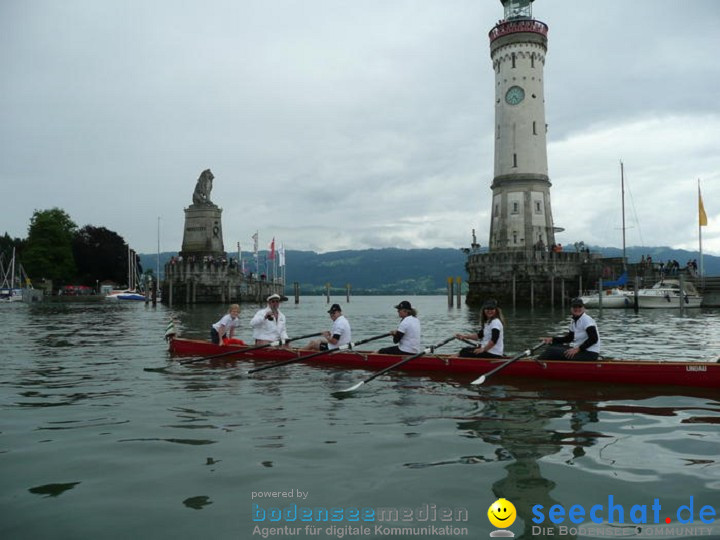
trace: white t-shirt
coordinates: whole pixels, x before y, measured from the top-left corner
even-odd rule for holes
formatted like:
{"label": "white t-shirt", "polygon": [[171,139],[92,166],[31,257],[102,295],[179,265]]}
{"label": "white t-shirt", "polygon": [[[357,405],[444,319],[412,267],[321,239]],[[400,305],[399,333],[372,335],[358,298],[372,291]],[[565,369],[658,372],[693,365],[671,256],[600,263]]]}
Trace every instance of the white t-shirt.
{"label": "white t-shirt", "polygon": [[397,331],[404,334],[398,344],[399,349],[404,352],[415,354],[421,352],[421,327],[420,322],[416,317],[409,315],[402,319],[398,327]]}
{"label": "white t-shirt", "polygon": [[[578,319],[577,321],[573,319],[570,325],[570,331],[574,333],[574,338],[572,343],[572,347],[576,347],[582,344],[588,339],[587,328],[593,326],[595,326],[597,332],[597,326],[595,322],[587,313],[583,313]],[[592,352],[599,353],[601,343],[599,332],[598,330],[598,341],[594,344],[586,349],[587,351]]]}
{"label": "white t-shirt", "polygon": [[336,344],[328,343],[328,349],[336,349],[351,342],[351,330],[349,322],[342,314],[334,320],[330,334],[333,336],[339,336],[338,342]]}
{"label": "white t-shirt", "polygon": [[492,330],[495,329],[499,330],[499,336],[498,340],[492,348],[486,352],[502,356],[504,353],[504,348],[503,325],[499,318],[493,318],[485,323],[483,327],[483,336],[481,340],[481,347],[485,346],[492,340]]}
{"label": "white t-shirt", "polygon": [[231,329],[240,327],[240,322],[239,318],[233,319],[230,314],[227,314],[221,318],[222,319],[211,326],[220,334],[220,328],[224,325],[224,332],[219,336],[223,339],[226,336],[231,337]]}

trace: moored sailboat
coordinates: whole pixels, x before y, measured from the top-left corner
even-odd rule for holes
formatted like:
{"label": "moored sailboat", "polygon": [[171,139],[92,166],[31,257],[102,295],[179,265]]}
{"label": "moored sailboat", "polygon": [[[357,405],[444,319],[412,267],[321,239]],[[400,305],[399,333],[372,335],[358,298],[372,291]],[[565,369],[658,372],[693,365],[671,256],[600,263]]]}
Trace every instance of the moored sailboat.
{"label": "moored sailboat", "polygon": [[135,252],[128,247],[128,287],[125,289],[118,289],[110,291],[105,297],[106,299],[113,300],[125,300],[146,301],[146,294],[142,291],[140,286],[141,284],[138,278],[138,267]]}

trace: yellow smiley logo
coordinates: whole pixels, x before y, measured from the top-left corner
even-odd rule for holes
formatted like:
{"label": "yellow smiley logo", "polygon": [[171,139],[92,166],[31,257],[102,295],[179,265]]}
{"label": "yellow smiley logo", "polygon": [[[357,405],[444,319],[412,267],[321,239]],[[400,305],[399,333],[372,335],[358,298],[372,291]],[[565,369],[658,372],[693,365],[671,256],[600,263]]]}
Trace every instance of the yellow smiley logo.
{"label": "yellow smiley logo", "polygon": [[514,523],[516,516],[516,510],[513,504],[509,501],[503,498],[500,498],[491,505],[488,510],[488,518],[492,525],[499,528],[506,528],[510,526]]}

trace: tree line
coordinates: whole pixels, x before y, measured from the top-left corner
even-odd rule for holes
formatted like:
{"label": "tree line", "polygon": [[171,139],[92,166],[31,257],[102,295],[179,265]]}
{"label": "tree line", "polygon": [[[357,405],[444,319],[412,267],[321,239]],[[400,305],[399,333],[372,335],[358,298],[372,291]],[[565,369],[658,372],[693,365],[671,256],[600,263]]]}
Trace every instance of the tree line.
{"label": "tree line", "polygon": [[[7,232],[0,239],[0,251],[4,256],[4,262],[9,263],[14,247],[17,262],[19,261],[32,281],[52,280],[54,288],[65,285],[86,285],[94,288],[98,282],[109,280],[119,284],[127,283],[128,253],[128,245],[120,235],[106,228],[89,225],[79,228],[65,211],[57,207],[46,210],[36,210],[30,221],[27,238],[11,238]],[[139,257],[136,262],[139,266]]]}

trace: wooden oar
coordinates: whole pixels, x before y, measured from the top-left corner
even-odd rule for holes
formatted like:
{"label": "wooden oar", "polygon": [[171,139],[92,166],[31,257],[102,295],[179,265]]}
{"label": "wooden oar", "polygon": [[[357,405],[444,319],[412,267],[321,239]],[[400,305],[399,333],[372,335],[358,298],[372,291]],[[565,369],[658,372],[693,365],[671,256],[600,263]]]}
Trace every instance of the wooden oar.
{"label": "wooden oar", "polygon": [[353,393],[366,384],[378,377],[413,360],[426,354],[434,352],[434,350],[451,341],[456,338],[452,336],[435,345],[430,347],[419,353],[409,356],[398,362],[379,371],[367,378],[346,389],[334,392],[333,395],[341,398],[343,395]]}
{"label": "wooden oar", "polygon": [[[182,365],[195,363],[237,354],[241,354],[265,348],[277,346],[284,343],[281,341],[274,341],[272,342],[243,349],[235,347],[228,351],[209,356],[185,360],[177,362]],[[302,339],[319,336],[323,332],[318,332],[288,339],[283,342],[286,343]],[[163,372],[167,370],[167,366],[160,368],[144,368],[144,371],[157,372]]]}
{"label": "wooden oar", "polygon": [[329,349],[317,352],[307,355],[278,362],[272,364],[251,369],[245,373],[228,377],[231,379],[243,378],[258,372],[283,366],[293,363],[300,362],[322,355],[335,353],[344,350],[352,349],[356,346],[375,340],[383,338],[392,335],[388,332],[381,335],[368,338],[333,349]]}
{"label": "wooden oar", "polygon": [[511,358],[502,364],[488,372],[482,375],[476,379],[471,382],[472,385],[480,385],[484,383],[489,377],[499,372],[518,360],[533,353],[535,351],[546,344],[542,342],[530,349],[527,349],[515,356]]}

